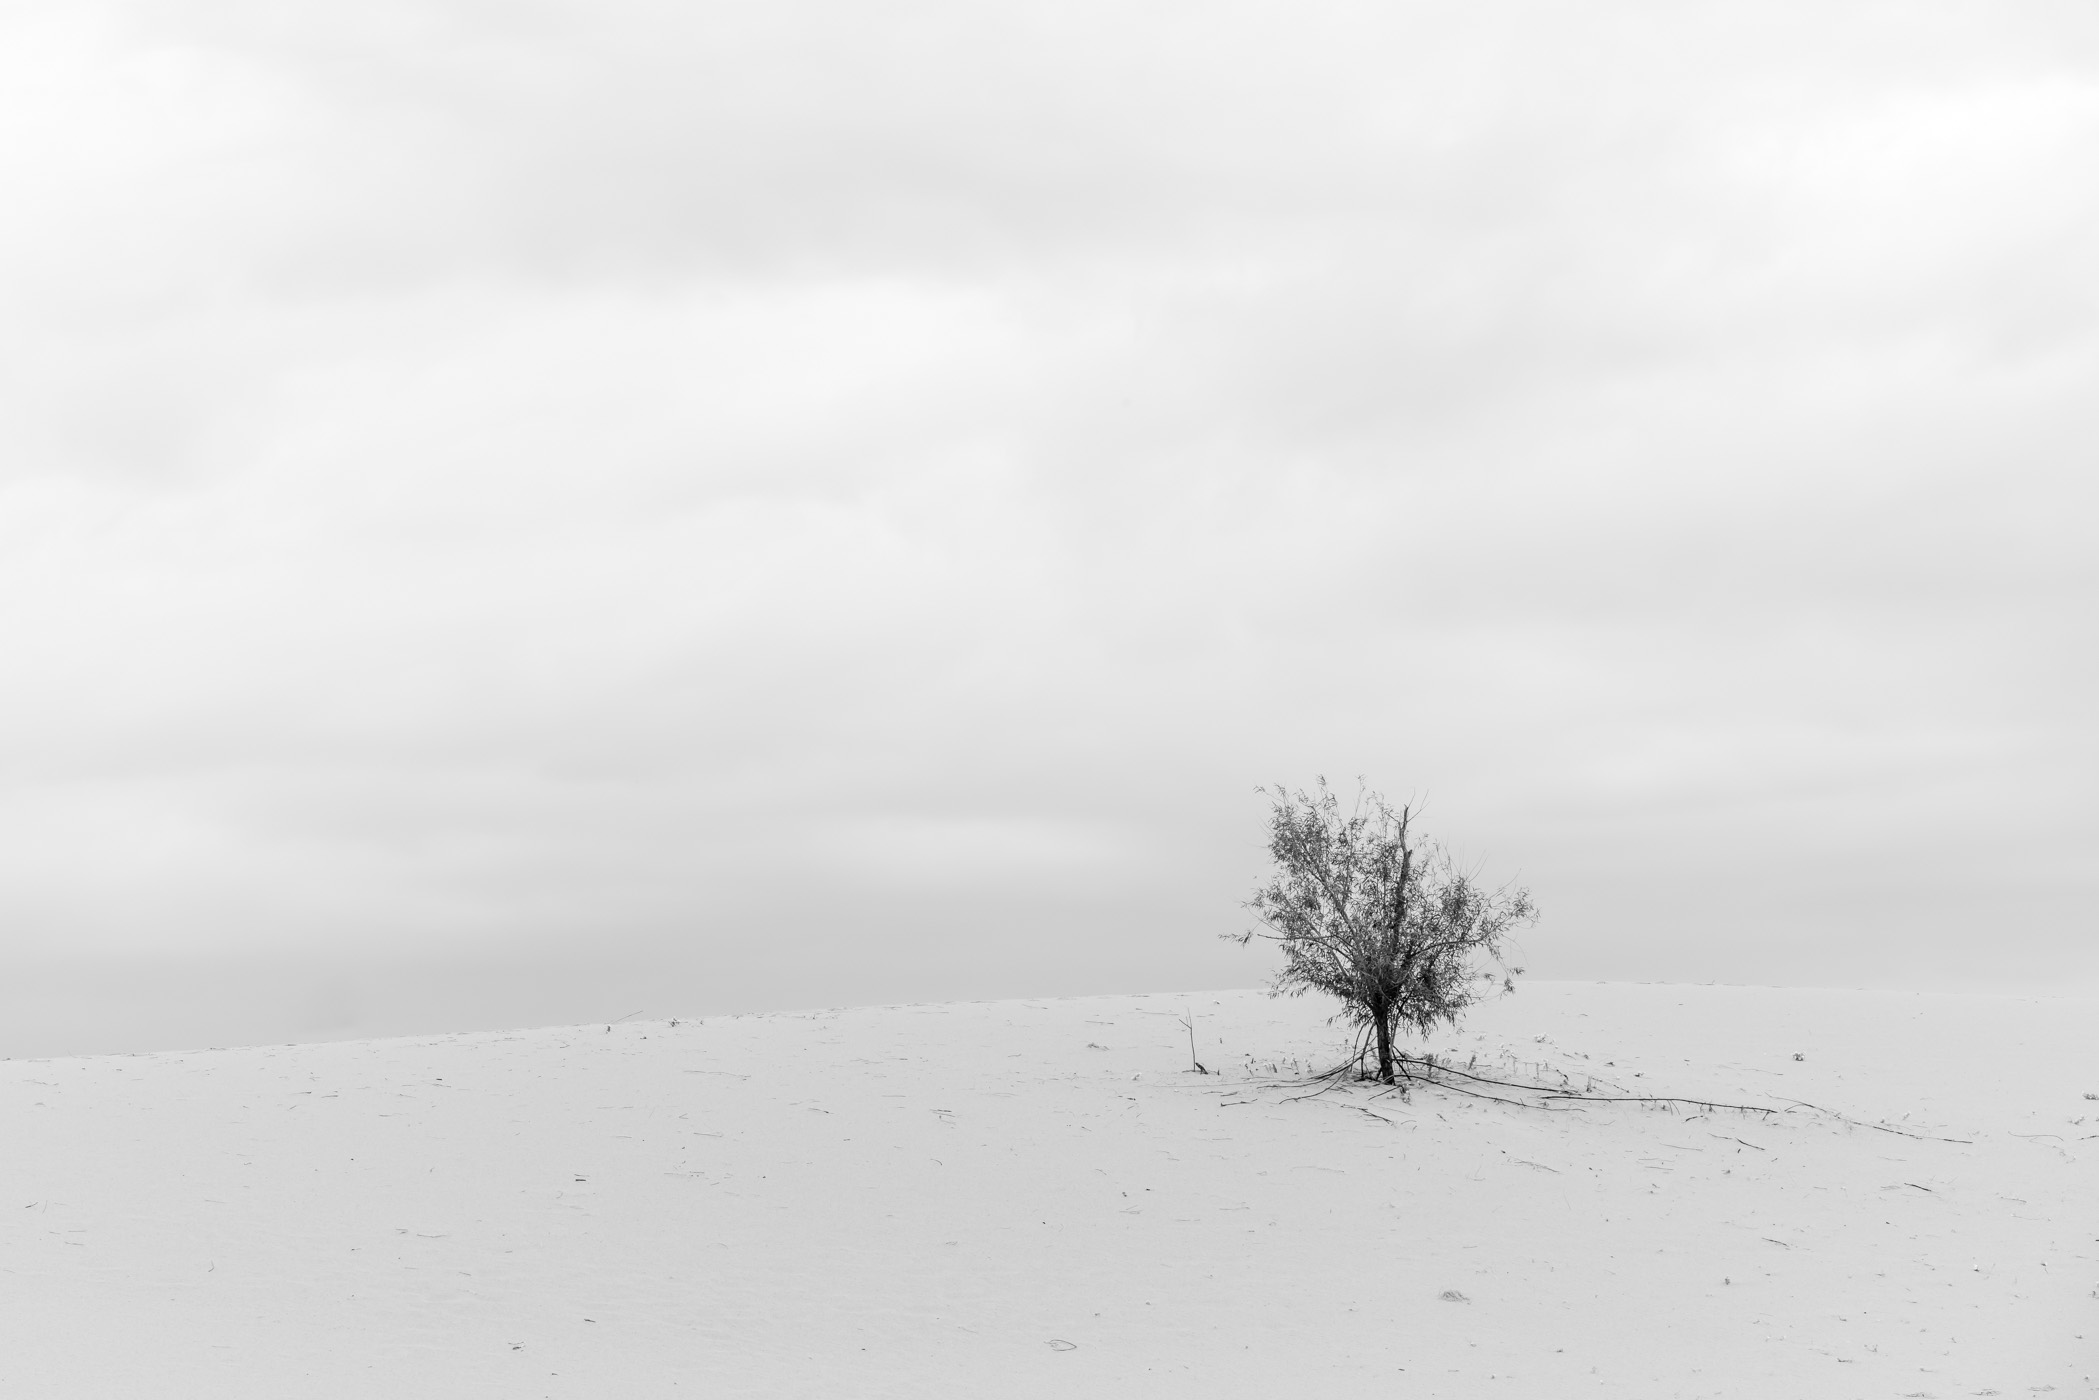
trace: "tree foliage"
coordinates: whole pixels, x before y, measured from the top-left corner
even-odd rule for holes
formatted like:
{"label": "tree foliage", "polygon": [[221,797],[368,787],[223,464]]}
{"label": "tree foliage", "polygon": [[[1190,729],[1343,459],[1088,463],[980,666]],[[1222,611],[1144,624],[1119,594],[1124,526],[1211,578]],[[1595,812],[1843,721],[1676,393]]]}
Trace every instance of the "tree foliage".
{"label": "tree foliage", "polygon": [[[1270,799],[1269,850],[1277,869],[1246,904],[1266,930],[1227,936],[1243,944],[1259,936],[1280,944],[1285,963],[1273,982],[1277,994],[1323,993],[1339,998],[1350,1021],[1364,1032],[1359,1055],[1376,1046],[1376,1079],[1393,1083],[1393,1037],[1401,1026],[1425,1034],[1439,1023],[1452,1025],[1498,983],[1508,993],[1522,969],[1507,966],[1503,946],[1513,928],[1536,920],[1530,893],[1512,885],[1488,891],[1458,868],[1442,846],[1417,834],[1410,807],[1393,808],[1381,795],[1364,790],[1347,816],[1322,776],[1316,793],[1262,788]],[[1481,968],[1483,960],[1500,969],[1500,977]]]}

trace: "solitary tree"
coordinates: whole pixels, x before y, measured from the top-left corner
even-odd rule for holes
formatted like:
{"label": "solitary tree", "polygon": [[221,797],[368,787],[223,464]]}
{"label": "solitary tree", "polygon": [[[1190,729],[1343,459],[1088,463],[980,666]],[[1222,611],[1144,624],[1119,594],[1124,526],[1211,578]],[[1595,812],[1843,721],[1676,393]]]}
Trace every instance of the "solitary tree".
{"label": "solitary tree", "polygon": [[1278,869],[1246,904],[1266,930],[1226,936],[1244,945],[1258,936],[1280,943],[1285,961],[1273,984],[1277,994],[1324,993],[1342,1000],[1345,1016],[1375,1043],[1377,1081],[1394,1083],[1393,1037],[1399,1025],[1425,1033],[1440,1022],[1453,1025],[1497,978],[1477,965],[1483,957],[1501,969],[1501,991],[1510,992],[1522,970],[1505,965],[1502,942],[1510,930],[1537,917],[1528,891],[1512,886],[1487,892],[1456,867],[1444,849],[1414,832],[1410,808],[1395,809],[1376,792],[1364,792],[1346,818],[1322,776],[1317,793],[1259,788],[1270,800],[1269,849]]}

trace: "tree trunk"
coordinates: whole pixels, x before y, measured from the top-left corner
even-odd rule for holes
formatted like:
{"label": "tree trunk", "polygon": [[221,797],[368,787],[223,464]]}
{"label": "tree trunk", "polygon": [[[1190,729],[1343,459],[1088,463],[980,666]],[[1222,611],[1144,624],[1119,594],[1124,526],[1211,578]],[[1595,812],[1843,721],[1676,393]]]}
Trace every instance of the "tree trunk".
{"label": "tree trunk", "polygon": [[[1413,853],[1408,840],[1409,808],[1402,808],[1397,835],[1401,856],[1400,868],[1392,899],[1392,910],[1379,973],[1389,975],[1393,970],[1392,963],[1398,962],[1398,987],[1405,989],[1408,966],[1412,959],[1412,948],[1404,948],[1406,918],[1413,881],[1412,863]],[[1378,1080],[1389,1085],[1395,1082],[1392,1043],[1393,1004],[1386,997],[1378,997],[1372,1006],[1376,1028],[1379,1061]]]}

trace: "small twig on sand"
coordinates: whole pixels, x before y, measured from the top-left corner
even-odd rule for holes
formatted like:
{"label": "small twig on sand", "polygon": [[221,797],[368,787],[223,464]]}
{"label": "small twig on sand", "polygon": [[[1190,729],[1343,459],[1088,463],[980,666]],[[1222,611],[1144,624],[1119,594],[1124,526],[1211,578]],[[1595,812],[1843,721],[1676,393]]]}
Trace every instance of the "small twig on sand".
{"label": "small twig on sand", "polygon": [[1192,1009],[1179,1021],[1188,1031],[1190,1044],[1192,1072],[1207,1075],[1211,1073],[1197,1060]]}

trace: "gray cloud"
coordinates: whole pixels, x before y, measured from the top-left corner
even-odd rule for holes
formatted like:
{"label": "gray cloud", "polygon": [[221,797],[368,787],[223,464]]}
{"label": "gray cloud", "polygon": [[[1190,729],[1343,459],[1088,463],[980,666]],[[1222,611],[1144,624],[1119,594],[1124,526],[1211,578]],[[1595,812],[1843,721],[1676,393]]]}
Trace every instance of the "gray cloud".
{"label": "gray cloud", "polygon": [[1548,912],[1531,963],[1548,973],[1811,981],[1951,976],[1984,923],[2009,975],[2043,977],[2081,958],[2090,775],[2093,383],[2099,66],[2089,25],[2054,9],[1760,8],[1753,22],[1686,13],[1532,11],[667,7],[56,8],[13,21],[7,119],[40,136],[11,155],[0,404],[1,920],[21,950],[691,947],[773,987],[814,947],[840,967],[920,967],[933,994],[1247,979],[1258,965],[1211,944],[1259,863],[1257,781],[1357,774],[1417,795],[1462,850],[1531,880]]}

